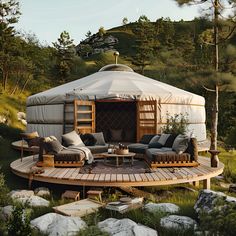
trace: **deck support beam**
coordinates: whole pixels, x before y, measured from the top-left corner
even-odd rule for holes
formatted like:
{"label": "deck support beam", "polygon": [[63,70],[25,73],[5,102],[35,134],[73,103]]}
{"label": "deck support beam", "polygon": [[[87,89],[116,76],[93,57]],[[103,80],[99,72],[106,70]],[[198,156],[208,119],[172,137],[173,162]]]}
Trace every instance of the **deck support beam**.
{"label": "deck support beam", "polygon": [[208,178],[206,179],[204,179],[203,182],[203,189],[209,189],[209,191],[211,187],[211,183],[210,180],[212,179]]}

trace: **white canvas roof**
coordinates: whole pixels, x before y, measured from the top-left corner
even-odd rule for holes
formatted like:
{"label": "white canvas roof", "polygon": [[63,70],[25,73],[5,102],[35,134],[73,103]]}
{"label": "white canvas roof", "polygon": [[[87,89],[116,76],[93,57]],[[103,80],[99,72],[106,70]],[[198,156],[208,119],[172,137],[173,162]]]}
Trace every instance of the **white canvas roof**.
{"label": "white canvas roof", "polygon": [[205,105],[205,99],[200,96],[177,88],[172,86],[144,76],[134,72],[128,67],[121,65],[108,65],[111,67],[116,67],[120,66],[121,70],[117,70],[101,69],[100,71],[88,76],[62,85],[28,97],[27,102],[27,106],[35,105],[52,104],[61,103],[67,100],[77,98],[83,100],[115,99],[142,100],[156,100],[160,103],[175,104],[180,104]]}

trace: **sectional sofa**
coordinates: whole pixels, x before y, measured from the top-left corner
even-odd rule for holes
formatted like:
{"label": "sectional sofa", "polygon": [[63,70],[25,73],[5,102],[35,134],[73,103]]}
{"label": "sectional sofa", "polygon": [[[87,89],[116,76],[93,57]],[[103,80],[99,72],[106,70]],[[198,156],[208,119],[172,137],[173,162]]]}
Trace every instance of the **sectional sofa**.
{"label": "sectional sofa", "polygon": [[141,139],[139,143],[129,144],[129,151],[136,153],[143,154],[146,161],[151,167],[164,167],[193,166],[198,166],[198,158],[197,141],[195,138],[191,138],[185,135],[167,134],[159,134],[155,135],[144,135]]}

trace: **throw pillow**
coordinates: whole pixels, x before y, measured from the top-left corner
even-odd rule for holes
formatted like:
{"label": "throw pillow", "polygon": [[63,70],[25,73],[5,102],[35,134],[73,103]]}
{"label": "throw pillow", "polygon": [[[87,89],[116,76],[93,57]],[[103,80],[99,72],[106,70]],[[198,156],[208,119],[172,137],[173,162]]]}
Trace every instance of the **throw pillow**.
{"label": "throw pillow", "polygon": [[151,140],[155,135],[156,134],[145,134],[147,135],[143,135],[139,142],[143,144],[149,144],[149,143]]}
{"label": "throw pillow", "polygon": [[44,144],[44,148],[46,152],[46,153],[50,153],[57,154],[58,153],[64,148],[58,140],[52,140],[54,141],[45,142]]}
{"label": "throw pillow", "polygon": [[188,137],[182,135],[178,135],[175,140],[173,144],[172,149],[174,151],[178,154],[180,154],[184,152],[185,152],[188,147],[189,139]]}
{"label": "throw pillow", "polygon": [[79,147],[85,146],[80,137],[77,133],[76,131],[71,131],[73,132],[70,132],[66,134],[62,135],[62,139],[64,144],[67,146],[81,146]]}
{"label": "throw pillow", "polygon": [[160,138],[160,135],[156,135],[150,140],[149,144],[158,142]]}
{"label": "throw pillow", "polygon": [[122,129],[110,129],[111,137],[111,141],[121,141],[122,139]]}
{"label": "throw pillow", "polygon": [[178,135],[176,134],[171,134],[167,139],[164,146],[167,147],[171,148],[173,145],[174,141]]}
{"label": "throw pillow", "polygon": [[170,135],[171,134],[163,134],[165,133],[161,134],[160,138],[159,138],[158,142],[164,146],[165,146],[165,144]]}
{"label": "throw pillow", "polygon": [[152,142],[154,143],[149,143],[148,148],[161,148],[164,146],[158,142]]}
{"label": "throw pillow", "polygon": [[91,133],[97,141],[95,145],[104,145],[102,146],[106,145],[104,138],[103,132],[99,132],[97,133]]}
{"label": "throw pillow", "polygon": [[93,146],[95,145],[97,141],[93,135],[89,133],[84,133],[86,134],[80,134],[80,136],[83,142],[86,146]]}

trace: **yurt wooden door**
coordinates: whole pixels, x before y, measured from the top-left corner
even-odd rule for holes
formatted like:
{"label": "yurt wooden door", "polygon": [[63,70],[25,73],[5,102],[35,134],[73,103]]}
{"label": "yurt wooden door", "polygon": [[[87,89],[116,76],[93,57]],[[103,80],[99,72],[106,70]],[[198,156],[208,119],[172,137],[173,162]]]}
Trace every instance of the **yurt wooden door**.
{"label": "yurt wooden door", "polygon": [[139,141],[144,134],[156,134],[157,132],[157,101],[155,100],[151,101],[138,101],[137,104],[137,141]]}
{"label": "yurt wooden door", "polygon": [[74,103],[74,129],[81,133],[91,133],[95,132],[95,102],[93,101],[89,101],[75,100]]}

